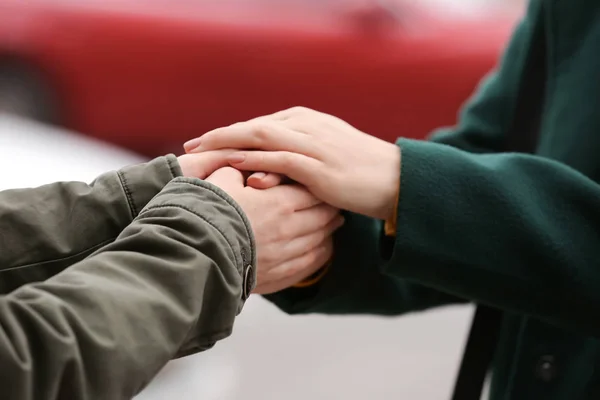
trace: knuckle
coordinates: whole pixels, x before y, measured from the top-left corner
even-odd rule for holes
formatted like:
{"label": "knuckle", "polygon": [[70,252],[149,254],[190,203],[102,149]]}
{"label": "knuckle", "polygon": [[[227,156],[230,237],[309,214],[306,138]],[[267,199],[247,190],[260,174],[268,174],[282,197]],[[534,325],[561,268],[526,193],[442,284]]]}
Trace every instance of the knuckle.
{"label": "knuckle", "polygon": [[289,152],[280,152],[279,157],[280,165],[282,169],[287,170],[293,167],[294,165],[295,159],[293,154]]}
{"label": "knuckle", "polygon": [[289,111],[293,114],[301,114],[305,113],[310,110],[306,107],[302,106],[295,106],[291,108],[290,109]]}
{"label": "knuckle", "polygon": [[320,245],[327,239],[328,233],[325,229],[321,229],[313,235],[313,237],[308,245],[313,248],[318,248],[319,244]]}
{"label": "knuckle", "polygon": [[294,199],[290,196],[283,197],[283,195],[280,202],[279,202],[281,214],[285,215],[289,215],[294,213],[296,210]]}
{"label": "knuckle", "polygon": [[264,166],[265,162],[265,154],[263,153],[257,152],[259,153],[251,153],[252,156],[253,154],[254,159],[255,160],[253,160],[256,165],[260,167],[260,166]]}
{"label": "knuckle", "polygon": [[273,239],[278,242],[284,240],[288,237],[288,229],[283,225],[285,224],[278,224],[273,227],[272,231]]}
{"label": "knuckle", "polygon": [[234,123],[229,125],[229,126],[222,128],[216,129],[218,130],[235,129],[239,128],[243,126],[244,122],[236,122]]}
{"label": "knuckle", "polygon": [[255,124],[252,129],[254,142],[258,145],[261,145],[269,141],[271,137],[272,129],[269,123],[261,121]]}

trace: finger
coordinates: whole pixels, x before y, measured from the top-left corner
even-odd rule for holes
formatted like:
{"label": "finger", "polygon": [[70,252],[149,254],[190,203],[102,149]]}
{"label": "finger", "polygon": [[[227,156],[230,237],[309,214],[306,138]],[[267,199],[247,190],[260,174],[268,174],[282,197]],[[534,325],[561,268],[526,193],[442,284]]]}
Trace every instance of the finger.
{"label": "finger", "polygon": [[258,282],[254,292],[260,294],[267,294],[276,292],[287,288],[305,279],[327,264],[332,257],[333,253],[333,244],[331,240],[327,240],[319,246],[297,258],[286,262],[280,266],[276,276],[271,276],[267,279],[263,279],[264,283]]}
{"label": "finger", "polygon": [[286,228],[282,232],[285,240],[292,240],[317,231],[325,227],[339,215],[339,210],[327,204],[321,203],[321,204],[308,208],[297,211],[282,220],[282,222]]}
{"label": "finger", "polygon": [[[308,251],[313,249],[321,244],[343,225],[345,219],[340,215],[334,215],[324,226],[320,226],[313,231],[302,236],[299,236],[289,241],[280,247],[279,251],[281,254],[283,261],[288,261],[299,257]],[[279,267],[277,267],[272,270],[276,272]]]}
{"label": "finger", "polygon": [[276,196],[278,202],[286,206],[288,211],[289,210],[296,212],[316,206],[324,202],[315,196],[304,186],[296,184],[291,185],[282,185],[269,189],[273,196]]}
{"label": "finger", "polygon": [[283,179],[282,175],[272,173],[256,172],[249,176],[247,180],[247,185],[257,189],[266,189],[277,186],[281,183]]}
{"label": "finger", "polygon": [[[235,124],[231,126],[247,123],[267,123],[271,121],[285,121],[297,117],[310,115],[312,117],[324,116],[323,113],[306,107],[296,106],[267,115],[256,117],[245,122]],[[202,141],[201,137],[197,137],[184,143],[183,147],[187,153],[194,152],[198,147]]]}
{"label": "finger", "polygon": [[218,169],[230,165],[226,157],[237,150],[229,149],[224,149],[222,150],[211,151],[198,154],[185,154],[178,157],[178,161],[181,167],[184,176],[195,177],[203,179]]}
{"label": "finger", "polygon": [[[275,117],[277,113],[269,115],[265,115],[254,118],[247,121],[234,124],[230,125],[229,128],[235,127],[241,124],[255,123],[256,124],[267,123],[278,120],[284,120],[287,118]],[[201,151],[198,148],[202,140],[202,136],[197,137],[189,140],[182,145],[186,153],[192,153]],[[286,112],[289,110],[285,110]]]}
{"label": "finger", "polygon": [[221,188],[226,192],[244,187],[244,178],[243,174],[239,171],[233,168],[229,167],[225,167],[220,169],[219,169],[206,178],[206,181],[211,183]]}
{"label": "finger", "polygon": [[259,121],[250,121],[236,124],[211,131],[203,135],[195,144],[197,144],[196,148],[188,151],[192,153],[229,148],[246,149],[255,149],[273,151],[287,151],[309,155],[316,155],[317,150],[313,139],[306,135],[288,128],[279,122],[270,120],[261,120]]}
{"label": "finger", "polygon": [[227,158],[230,164],[237,169],[243,170],[258,171],[277,173],[285,175],[291,179],[308,187],[314,186],[316,182],[322,175],[322,169],[323,163],[316,159],[303,155],[289,152],[281,151],[266,152],[262,151],[246,151],[244,152],[237,152],[230,155]]}
{"label": "finger", "polygon": [[183,144],[183,147],[186,153],[189,153],[199,145],[201,140],[200,137],[197,137],[190,140],[189,140]]}

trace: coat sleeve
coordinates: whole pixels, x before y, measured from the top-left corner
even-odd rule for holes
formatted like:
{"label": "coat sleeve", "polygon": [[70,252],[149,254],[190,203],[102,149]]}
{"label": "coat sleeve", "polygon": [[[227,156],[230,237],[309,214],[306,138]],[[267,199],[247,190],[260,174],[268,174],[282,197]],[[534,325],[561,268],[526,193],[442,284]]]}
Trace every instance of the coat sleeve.
{"label": "coat sleeve", "polygon": [[[414,280],[399,274],[388,274],[386,269],[394,246],[394,240],[383,236],[381,222],[349,213],[345,225],[336,236],[335,259],[327,275],[316,286],[300,289],[292,288],[266,297],[288,313],[357,313],[398,314],[463,301],[464,293],[454,291],[452,296],[443,285],[431,285],[431,282]],[[488,154],[503,151],[506,130],[511,120],[528,50],[532,44],[533,33],[542,18],[539,0],[532,0],[526,16],[517,27],[498,67],[485,77],[474,94],[461,110],[457,127],[440,129],[431,135],[431,142],[443,144],[474,154]],[[413,180],[403,172],[403,179]],[[404,204],[405,189],[401,195]],[[431,220],[430,215],[422,221]],[[398,225],[399,229],[404,229],[404,225]],[[399,255],[396,262],[401,263]]]}
{"label": "coat sleeve", "polygon": [[90,184],[79,182],[65,182],[55,183],[32,189],[7,190],[0,193],[0,294],[7,293],[28,282],[42,281],[84,258],[101,247],[113,241],[148,202],[174,177],[182,175],[175,156],[159,157],[148,163],[126,167],[120,170],[103,174]]}
{"label": "coat sleeve", "polygon": [[537,317],[552,323],[588,334],[600,336],[600,326],[596,317],[600,312],[600,270],[598,258],[600,242],[600,185],[562,163],[530,155],[511,154],[477,155],[439,144],[401,140],[402,156],[402,179],[398,209],[398,230],[391,259],[383,269],[385,275],[411,280],[500,308]]}
{"label": "coat sleeve", "polygon": [[255,266],[255,247],[249,223],[237,205],[224,193],[210,184],[197,180],[178,178],[168,184],[112,242],[85,259],[45,281],[27,284],[0,298],[0,384],[3,398],[24,400],[59,399],[129,399],[141,391],[170,358],[211,347],[218,340],[230,335],[234,319],[253,287]]}

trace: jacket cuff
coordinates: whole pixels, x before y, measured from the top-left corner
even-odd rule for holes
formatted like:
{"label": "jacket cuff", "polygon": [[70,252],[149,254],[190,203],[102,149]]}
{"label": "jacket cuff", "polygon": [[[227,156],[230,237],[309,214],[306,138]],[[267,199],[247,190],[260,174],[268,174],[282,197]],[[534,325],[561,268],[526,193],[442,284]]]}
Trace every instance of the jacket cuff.
{"label": "jacket cuff", "polygon": [[[393,269],[395,276],[412,279],[419,275],[419,269],[427,268],[421,263],[414,264],[413,255],[428,251],[427,248],[439,245],[436,241],[438,234],[444,230],[445,219],[439,217],[440,210],[431,209],[424,206],[432,203],[432,197],[440,197],[436,182],[431,179],[433,174],[432,161],[438,162],[438,158],[432,156],[425,151],[430,148],[435,152],[437,144],[407,139],[399,139],[396,144],[402,148],[400,195],[396,208],[396,228],[395,237],[389,237],[382,240],[385,257],[389,260],[386,267]],[[444,204],[443,198],[438,204]]]}
{"label": "jacket cuff", "polygon": [[[241,281],[239,297],[239,302],[235,305],[228,304],[225,299],[221,299],[220,307],[224,310],[231,306],[236,307],[236,314],[240,313],[246,301],[256,286],[256,277],[257,265],[255,238],[249,221],[239,205],[225,192],[218,187],[208,182],[193,178],[180,177],[171,181],[146,207],[142,213],[158,208],[173,207],[182,208],[196,215],[218,232],[219,242],[218,246],[229,249],[231,258],[235,263],[237,277],[230,278]],[[231,332],[231,327],[227,324],[218,328],[212,328],[210,333],[205,333],[206,327],[198,325],[189,332],[188,336],[177,353],[176,358],[183,357],[210,348],[216,342],[228,336]]]}
{"label": "jacket cuff", "polygon": [[250,222],[241,208],[225,191],[210,183],[199,179],[182,177],[178,177],[171,181],[148,205],[145,209],[150,209],[173,206],[185,208],[194,213],[220,232],[232,252],[239,273],[244,282],[242,296],[245,301],[255,287],[256,279],[256,252],[255,241]]}
{"label": "jacket cuff", "polygon": [[153,197],[159,193],[170,181],[176,177],[182,176],[182,172],[175,156],[171,154],[166,156],[156,158],[146,163],[128,166],[118,171],[118,175],[125,193],[131,213],[132,219],[136,217],[139,213]]}

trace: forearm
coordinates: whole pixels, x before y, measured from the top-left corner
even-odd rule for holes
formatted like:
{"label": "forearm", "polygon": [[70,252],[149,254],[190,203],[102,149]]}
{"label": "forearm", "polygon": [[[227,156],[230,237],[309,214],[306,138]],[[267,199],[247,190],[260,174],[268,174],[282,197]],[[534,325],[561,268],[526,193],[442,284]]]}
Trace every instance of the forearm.
{"label": "forearm", "polygon": [[600,271],[597,267],[597,248],[600,238],[597,221],[600,221],[600,186],[577,172],[559,163],[538,157],[512,154],[490,155],[474,155],[442,145],[401,139],[403,159],[395,248],[385,272],[391,276],[406,278],[480,302],[510,310],[533,315],[566,326],[571,326],[591,334],[600,334],[599,326],[590,316],[600,312]]}
{"label": "forearm", "polygon": [[[240,312],[249,288],[244,291],[244,283],[251,284],[255,262],[253,237],[247,221],[224,193],[198,181],[177,180],[169,184],[116,240],[92,256],[44,282],[26,285],[0,299],[0,380],[5,398],[32,399],[74,398],[81,399],[129,399],[139,392],[168,360],[179,354],[188,354],[211,346],[218,340],[230,334],[235,315]],[[246,272],[248,266],[252,266],[252,271]]]}
{"label": "forearm", "polygon": [[0,293],[7,293],[25,283],[44,280],[87,256],[99,248],[113,241],[147,203],[174,177],[182,174],[174,156],[160,157],[146,164],[135,165],[102,175],[89,185],[81,182],[59,182],[32,189],[9,190],[0,193],[0,262]]}

